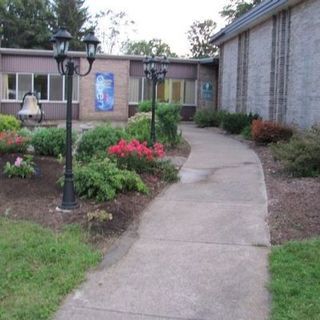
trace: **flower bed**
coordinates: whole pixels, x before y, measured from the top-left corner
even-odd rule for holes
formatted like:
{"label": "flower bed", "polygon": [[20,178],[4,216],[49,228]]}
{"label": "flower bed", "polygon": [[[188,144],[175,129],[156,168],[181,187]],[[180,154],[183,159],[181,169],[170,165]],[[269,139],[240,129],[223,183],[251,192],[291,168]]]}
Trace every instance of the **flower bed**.
{"label": "flower bed", "polygon": [[31,140],[26,137],[24,137],[13,131],[4,131],[0,132],[0,154],[13,153],[22,153],[26,152],[28,146],[30,141]]}

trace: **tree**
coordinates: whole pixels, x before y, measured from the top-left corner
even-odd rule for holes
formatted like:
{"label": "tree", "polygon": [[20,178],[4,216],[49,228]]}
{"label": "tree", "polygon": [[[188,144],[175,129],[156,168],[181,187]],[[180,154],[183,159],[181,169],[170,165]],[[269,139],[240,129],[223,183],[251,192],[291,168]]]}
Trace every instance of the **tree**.
{"label": "tree", "polygon": [[224,6],[222,11],[220,13],[221,16],[225,18],[230,23],[244,14],[250,10],[256,5],[262,2],[262,0],[251,0],[247,1],[243,0],[229,0],[230,2],[228,5]]}
{"label": "tree", "polygon": [[124,43],[128,41],[129,35],[130,32],[134,32],[133,27],[135,23],[134,21],[129,19],[126,13],[122,11],[118,12],[114,12],[113,10],[106,10],[100,12],[96,17],[95,24],[97,28],[96,32],[101,42],[101,46],[100,51],[108,54],[112,54],[116,51],[119,52],[121,47]]}
{"label": "tree", "polygon": [[217,51],[217,47],[216,47],[208,42],[213,34],[216,27],[216,23],[209,19],[202,21],[196,21],[191,25],[189,30],[187,33],[187,37],[189,41],[191,54],[193,58],[198,58],[211,57],[215,55]]}
{"label": "tree", "polygon": [[172,57],[177,57],[177,54],[171,51],[170,46],[166,43],[161,41],[163,40],[159,39],[155,39],[155,38],[148,41],[144,40],[138,41],[129,41],[125,43],[122,49],[122,50],[124,54],[139,55],[149,56],[154,54],[156,56],[167,55],[165,56]]}
{"label": "tree", "polygon": [[50,27],[53,22],[53,16],[50,9],[50,0],[0,0],[0,17],[2,33],[2,41],[1,45],[4,47],[21,48],[43,48],[47,49],[51,48],[51,44],[48,42],[52,31]]}
{"label": "tree", "polygon": [[55,0],[53,3],[53,11],[55,19],[55,29],[62,26],[66,28],[70,33],[74,37],[70,43],[70,48],[74,50],[81,50],[85,47],[82,41],[83,36],[90,30],[94,28],[90,24],[91,18],[88,12],[88,7],[84,7],[85,0]]}

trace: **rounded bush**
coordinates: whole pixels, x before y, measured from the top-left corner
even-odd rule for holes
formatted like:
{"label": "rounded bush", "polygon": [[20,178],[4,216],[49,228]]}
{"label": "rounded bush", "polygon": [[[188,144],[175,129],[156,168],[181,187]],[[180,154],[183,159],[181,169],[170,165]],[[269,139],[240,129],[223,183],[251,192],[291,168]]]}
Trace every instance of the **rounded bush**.
{"label": "rounded bush", "polygon": [[[34,148],[35,152],[40,155],[51,156],[56,157],[60,155],[65,155],[66,151],[66,130],[62,128],[39,128],[33,133],[31,143]],[[72,137],[73,143],[76,139],[76,136],[74,132]]]}
{"label": "rounded bush", "polygon": [[113,128],[110,124],[99,126],[93,129],[89,130],[83,134],[77,148],[76,158],[78,161],[87,162],[94,158],[102,158],[106,157],[107,149],[111,146],[117,144],[120,139],[127,139],[128,135],[124,129],[117,128]]}
{"label": "rounded bush", "polygon": [[3,131],[15,131],[19,129],[21,125],[21,122],[11,115],[8,115],[0,114],[0,132]]}

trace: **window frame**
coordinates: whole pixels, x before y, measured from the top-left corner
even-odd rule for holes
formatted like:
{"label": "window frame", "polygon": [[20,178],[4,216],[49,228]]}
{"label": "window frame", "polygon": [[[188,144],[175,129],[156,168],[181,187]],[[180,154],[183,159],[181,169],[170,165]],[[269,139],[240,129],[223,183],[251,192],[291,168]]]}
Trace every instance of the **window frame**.
{"label": "window frame", "polygon": [[[37,75],[46,75],[47,77],[47,99],[40,99],[39,102],[42,103],[66,103],[67,101],[65,95],[65,87],[66,77],[62,76],[63,80],[62,83],[62,100],[49,100],[50,96],[50,77],[51,75],[56,76],[61,76],[59,73],[46,73],[36,72],[32,73],[28,72],[2,72],[1,75],[2,76],[5,74],[10,75],[8,74],[15,75],[16,83],[16,99],[11,99],[3,98],[2,96],[3,92],[1,92],[1,102],[8,103],[21,103],[21,99],[18,99],[19,86],[18,77],[20,75],[31,75],[32,82],[31,85],[31,90],[33,93],[34,89],[34,76]],[[80,89],[80,77],[78,76],[76,77],[77,81],[73,81],[73,86],[77,86],[77,90],[78,96],[76,100],[72,100],[72,103],[79,103]]]}
{"label": "window frame", "polygon": [[[196,79],[191,79],[171,78],[164,79],[169,81],[169,93],[168,91],[169,99],[169,103],[173,103],[172,100],[172,82],[175,81],[183,81],[183,89],[184,87],[184,82],[187,81],[194,81],[195,95],[195,99],[194,104],[185,103],[185,101],[180,105],[185,106],[187,106],[196,107],[198,102],[198,80]],[[145,84],[147,80],[145,77],[142,77],[130,76],[130,78],[141,79],[142,79],[142,84],[141,95],[142,99],[144,97],[145,89]],[[128,96],[128,103],[130,105],[138,105],[142,100],[137,102],[131,101],[130,100]],[[158,86],[156,86],[156,99],[157,101],[158,90]],[[130,93],[128,89],[128,95]],[[184,93],[183,95],[183,101],[184,99]]]}

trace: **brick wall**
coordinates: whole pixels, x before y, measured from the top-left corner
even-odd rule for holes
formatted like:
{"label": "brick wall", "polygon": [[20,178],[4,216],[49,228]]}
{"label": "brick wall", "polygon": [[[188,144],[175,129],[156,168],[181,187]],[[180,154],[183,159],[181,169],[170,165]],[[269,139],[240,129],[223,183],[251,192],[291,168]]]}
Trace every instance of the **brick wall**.
{"label": "brick wall", "polygon": [[[99,120],[122,121],[126,121],[128,118],[128,110],[129,66],[129,60],[111,59],[98,59],[94,62],[92,70],[88,76],[81,78],[80,83],[80,120]],[[115,104],[113,110],[107,112],[95,111],[95,77],[97,72],[109,72],[114,74],[114,86]],[[80,64],[81,68],[81,72],[86,72],[88,64],[85,58],[81,58]]]}
{"label": "brick wall", "polygon": [[308,127],[320,121],[320,91],[319,87],[320,81],[320,1],[316,0],[308,0],[294,7],[291,11],[291,28],[290,49],[289,60],[290,58],[289,73],[287,110],[287,122],[299,124],[302,127]]}
{"label": "brick wall", "polygon": [[247,112],[257,113],[261,115],[264,119],[268,119],[269,115],[268,108],[270,96],[270,78],[271,66],[272,32],[273,24],[271,19],[250,30],[249,56],[248,73],[247,105]]}
{"label": "brick wall", "polygon": [[238,54],[238,39],[237,37],[223,44],[223,64],[222,69],[223,67],[222,75],[221,84],[220,108],[231,112],[235,112],[236,108],[237,83],[237,74],[238,62],[237,58]]}

